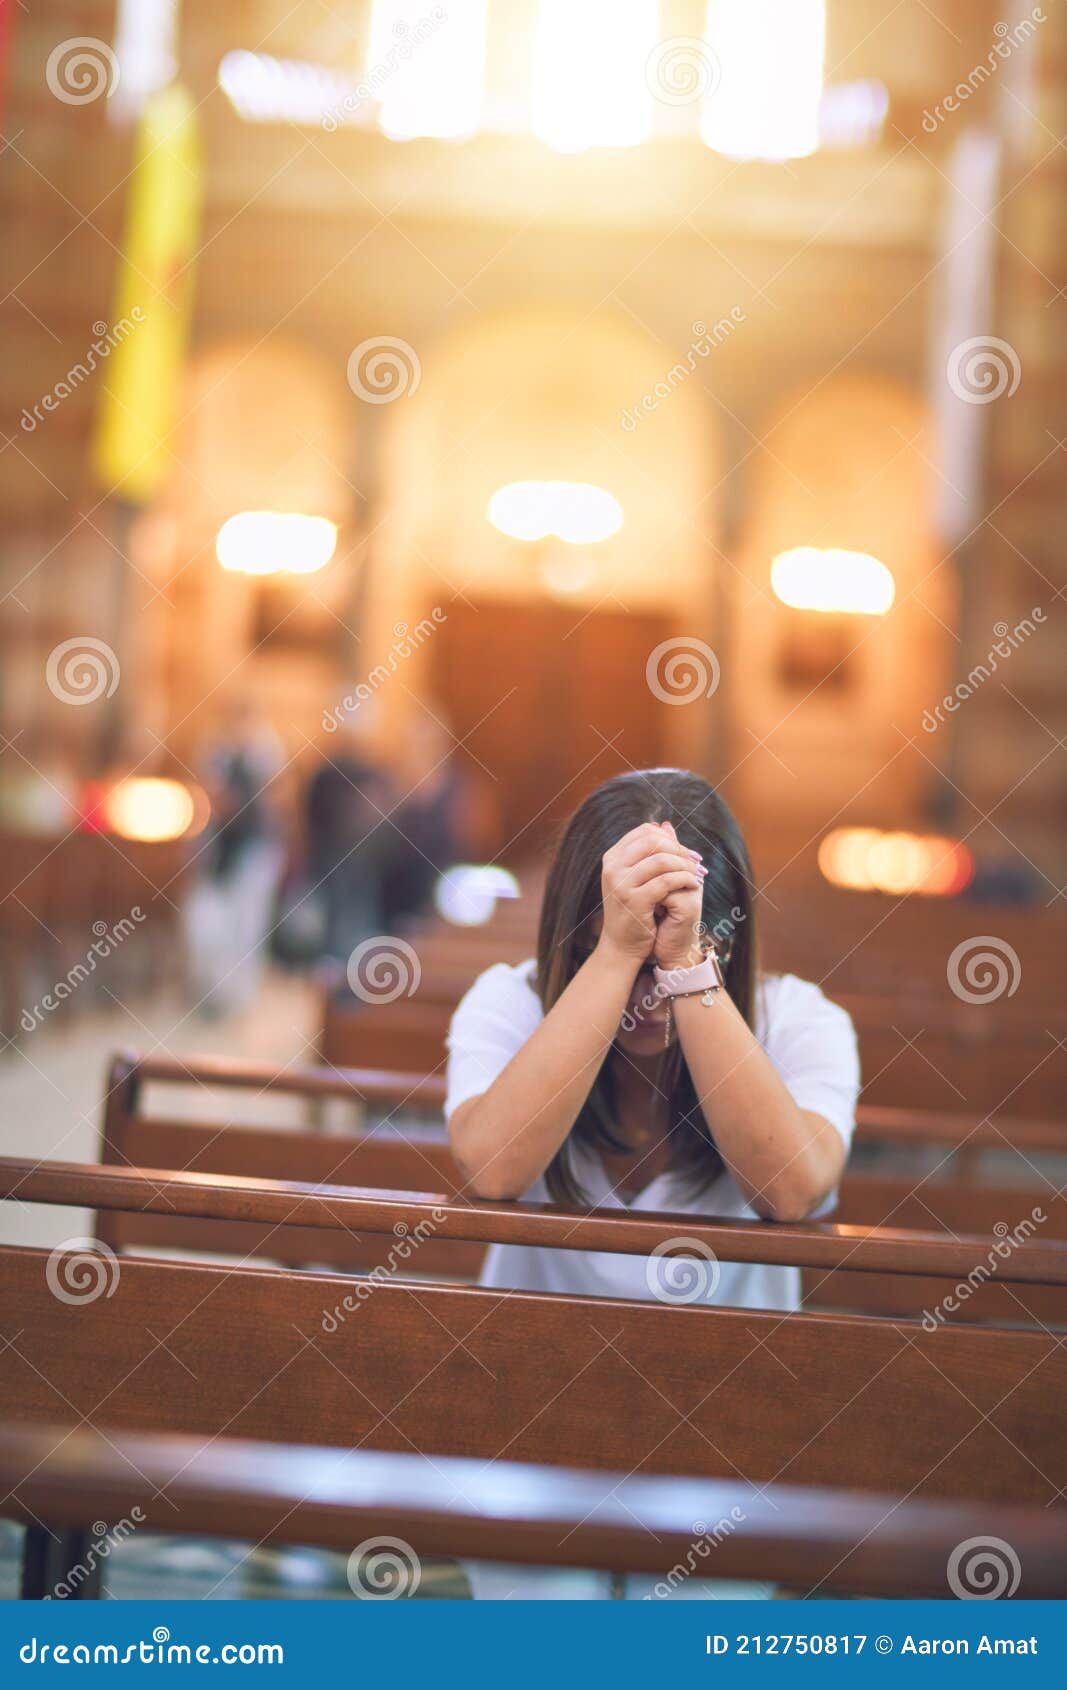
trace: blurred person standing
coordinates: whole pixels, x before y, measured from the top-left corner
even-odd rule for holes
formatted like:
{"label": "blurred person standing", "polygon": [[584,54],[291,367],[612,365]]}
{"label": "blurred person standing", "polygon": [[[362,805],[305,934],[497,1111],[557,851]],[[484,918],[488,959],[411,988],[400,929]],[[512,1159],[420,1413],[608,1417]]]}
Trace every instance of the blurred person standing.
{"label": "blurred person standing", "polygon": [[318,950],[328,969],[340,978],[353,950],[362,940],[383,931],[383,884],[394,833],[385,819],[396,795],[375,750],[373,717],[361,706],[361,713],[343,718],[308,785],[305,800],[306,876],[308,887],[304,900],[313,900],[321,909],[322,934]]}
{"label": "blurred person standing", "polygon": [[479,849],[478,795],[469,777],[458,767],[454,754],[454,735],[436,713],[422,713],[405,736],[405,795],[392,816],[393,844],[383,884],[385,924],[390,931],[413,921],[429,907],[439,876]]}
{"label": "blurred person standing", "polygon": [[217,739],[206,749],[201,773],[211,805],[211,820],[199,843],[183,915],[190,983],[200,1012],[213,1016],[236,1012],[250,1004],[261,983],[274,907],[285,860],[274,785],[284,765],[284,753],[280,739],[255,702],[243,696],[230,702]]}

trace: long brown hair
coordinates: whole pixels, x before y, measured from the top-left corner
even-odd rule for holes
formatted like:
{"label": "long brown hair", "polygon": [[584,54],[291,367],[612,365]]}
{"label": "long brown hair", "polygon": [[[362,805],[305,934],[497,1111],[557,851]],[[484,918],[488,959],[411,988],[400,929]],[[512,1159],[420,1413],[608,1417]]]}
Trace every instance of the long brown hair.
{"label": "long brown hair", "polygon": [[[724,971],[727,991],[748,1024],[753,1025],[757,969],[752,872],[743,836],[729,807],[707,781],[692,772],[669,768],[629,772],[606,781],[581,804],[565,828],[546,880],[539,930],[536,987],[545,1013],[553,1006],[595,945],[595,923],[602,910],[602,856],[627,832],[644,822],[671,821],[683,846],[700,851],[708,871],[702,890],[702,924],[726,960]],[[670,1102],[670,1166],[695,1193],[710,1184],[722,1169],[722,1161],[709,1132],[678,1041],[664,1052],[656,1082]],[[576,1206],[589,1202],[574,1176],[567,1148],[573,1142],[611,1151],[625,1151],[615,1120],[611,1064],[605,1060],[567,1140],[546,1170],[546,1186],[554,1201]]]}

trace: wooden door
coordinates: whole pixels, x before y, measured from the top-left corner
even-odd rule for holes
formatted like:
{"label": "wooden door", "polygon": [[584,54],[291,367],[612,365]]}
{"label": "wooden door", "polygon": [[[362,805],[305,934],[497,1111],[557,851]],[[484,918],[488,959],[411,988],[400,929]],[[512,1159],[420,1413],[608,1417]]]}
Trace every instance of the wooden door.
{"label": "wooden door", "polygon": [[520,859],[554,836],[560,823],[595,785],[622,770],[652,766],[667,760],[665,706],[651,694],[644,675],[648,654],[671,632],[665,617],[542,603],[483,602],[477,605],[453,604],[432,643],[435,690],[463,747],[461,755],[466,767],[489,788],[499,820],[498,849],[505,858]]}

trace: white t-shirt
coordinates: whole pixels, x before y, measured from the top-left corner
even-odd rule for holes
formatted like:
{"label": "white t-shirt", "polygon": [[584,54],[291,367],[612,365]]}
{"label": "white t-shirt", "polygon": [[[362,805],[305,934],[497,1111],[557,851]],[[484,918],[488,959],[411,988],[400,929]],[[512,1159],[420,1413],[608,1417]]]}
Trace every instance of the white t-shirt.
{"label": "white t-shirt", "polygon": [[[796,1268],[744,1263],[654,1262],[651,1258],[530,1246],[492,1245],[480,1281],[490,1287],[667,1301],[708,1301],[719,1305],[788,1310],[799,1305],[800,1275]],[[857,1042],[849,1015],[812,984],[792,975],[765,976],[757,990],[756,1035],[798,1106],[824,1116],[850,1143],[860,1082]],[[484,1092],[539,1025],[543,1012],[532,982],[535,965],[531,961],[515,966],[498,963],[481,974],[458,1005],[450,1025],[446,1117],[465,1101]],[[704,1217],[757,1218],[728,1170],[694,1198],[670,1171],[654,1179],[627,1204],[618,1195],[596,1149],[570,1143],[571,1168],[593,1205],[613,1209],[659,1210]],[[522,1195],[525,1202],[551,1202],[542,1176]],[[833,1193],[817,1212],[823,1214],[834,1206]]]}

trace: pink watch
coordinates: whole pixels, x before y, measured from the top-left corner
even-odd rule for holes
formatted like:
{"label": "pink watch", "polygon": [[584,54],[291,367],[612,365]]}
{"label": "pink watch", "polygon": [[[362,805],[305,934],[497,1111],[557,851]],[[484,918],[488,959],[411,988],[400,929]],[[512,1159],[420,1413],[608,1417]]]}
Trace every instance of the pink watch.
{"label": "pink watch", "polygon": [[703,994],[706,1003],[710,1003],[712,993],[724,987],[725,982],[719,958],[714,950],[709,950],[700,964],[686,968],[654,968],[654,981],[659,993],[669,998]]}

